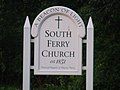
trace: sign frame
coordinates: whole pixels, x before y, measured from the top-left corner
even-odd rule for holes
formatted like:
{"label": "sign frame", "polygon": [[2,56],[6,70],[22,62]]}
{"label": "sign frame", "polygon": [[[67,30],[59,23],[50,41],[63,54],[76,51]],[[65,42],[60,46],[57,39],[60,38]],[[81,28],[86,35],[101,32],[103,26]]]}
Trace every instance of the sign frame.
{"label": "sign frame", "polygon": [[[23,29],[23,86],[22,90],[30,90],[30,74],[31,76],[30,71],[32,68],[34,71],[35,67],[35,63],[34,65],[31,65],[31,43],[35,44],[36,46],[38,45],[36,44],[35,43],[36,38],[38,34],[37,34],[38,32],[37,31],[32,29],[32,33],[29,33],[31,32],[31,27],[29,19],[29,18],[27,15]],[[86,32],[87,30],[86,34],[86,38],[82,39],[83,38],[81,35],[82,43],[82,44],[86,44],[86,65],[84,66],[82,66],[82,70],[85,70],[86,72],[86,90],[93,90],[93,75],[94,77],[93,73],[94,69],[93,71],[94,65],[94,28],[92,19],[90,16],[86,29],[87,29]],[[32,36],[35,38],[31,38],[31,35],[32,34]],[[35,60],[35,56],[34,54],[34,58]],[[84,33],[83,34],[84,36]]]}

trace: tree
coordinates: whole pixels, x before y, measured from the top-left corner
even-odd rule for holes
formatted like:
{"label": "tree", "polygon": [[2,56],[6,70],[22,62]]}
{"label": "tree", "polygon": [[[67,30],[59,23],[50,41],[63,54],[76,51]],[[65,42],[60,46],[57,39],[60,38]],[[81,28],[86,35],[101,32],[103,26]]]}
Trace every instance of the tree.
{"label": "tree", "polygon": [[[60,5],[68,7],[74,10],[82,17],[85,22],[85,26],[87,23],[89,16],[92,16],[95,28],[95,63],[94,82],[94,86],[95,90],[117,90],[120,86],[120,56],[120,46],[119,48],[120,42],[119,38],[120,34],[119,28],[120,18],[120,1],[118,0],[51,0],[19,0],[1,0],[0,3],[0,10],[1,8],[0,15],[0,74],[0,85],[8,85],[21,86],[22,78],[22,43],[23,28],[25,17],[28,15],[30,18],[31,25],[36,16],[43,10],[51,6]],[[61,87],[66,90],[67,89],[76,87],[81,86],[80,89],[84,90],[85,88],[85,73],[84,71],[83,76],[51,76],[53,77],[49,76],[42,77],[44,79],[41,81],[45,83],[43,84],[39,84],[43,86],[49,86],[49,85],[53,87],[57,86],[58,87],[56,88]],[[40,77],[32,76],[31,79],[33,80],[32,83],[34,86],[38,86],[36,80],[39,82],[39,77],[41,80],[41,77]]]}

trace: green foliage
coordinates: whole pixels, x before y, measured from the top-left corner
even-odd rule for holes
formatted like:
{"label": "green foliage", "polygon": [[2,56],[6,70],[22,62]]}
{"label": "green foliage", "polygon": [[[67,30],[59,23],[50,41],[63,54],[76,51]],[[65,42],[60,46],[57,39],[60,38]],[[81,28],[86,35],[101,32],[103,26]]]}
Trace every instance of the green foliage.
{"label": "green foliage", "polygon": [[18,90],[18,88],[6,86],[4,87],[0,87],[0,90]]}
{"label": "green foliage", "polygon": [[120,87],[120,68],[120,64],[117,63],[120,63],[120,46],[119,48],[120,43],[119,36],[120,36],[120,32],[119,30],[120,28],[118,24],[120,23],[120,1],[118,0],[114,1],[110,0],[92,0],[88,3],[90,3],[92,7],[92,14],[95,25],[95,76],[94,80],[95,84],[94,85],[96,90],[118,90]]}
{"label": "green foliage", "polygon": [[[22,51],[22,44],[23,26],[25,18],[28,15],[30,18],[31,24],[36,16],[44,9],[45,9],[51,6],[60,5],[68,7],[76,11],[83,19],[85,23],[86,26],[88,21],[89,16],[92,16],[94,24],[95,30],[95,50],[94,52],[95,56],[94,77],[94,89],[97,90],[119,90],[120,86],[120,38],[120,25],[119,27],[120,21],[120,1],[118,0],[51,0],[1,0],[0,3],[0,85],[5,86],[5,85],[9,86],[22,87]],[[84,72],[82,76],[42,76],[44,77],[34,76],[32,72],[31,75],[32,82],[31,87],[34,88],[39,88],[39,86],[43,88],[43,90],[54,90],[58,89],[63,90],[85,90],[85,77],[86,73]],[[4,87],[0,87],[0,90],[17,90],[13,88],[15,87]]]}

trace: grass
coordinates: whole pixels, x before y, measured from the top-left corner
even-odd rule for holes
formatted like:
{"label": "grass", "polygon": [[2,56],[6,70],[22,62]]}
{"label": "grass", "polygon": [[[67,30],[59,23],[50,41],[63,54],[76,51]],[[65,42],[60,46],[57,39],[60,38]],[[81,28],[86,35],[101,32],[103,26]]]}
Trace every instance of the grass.
{"label": "grass", "polygon": [[[69,87],[57,86],[50,86],[52,85],[45,87],[33,88],[35,89],[31,88],[31,90],[79,90],[81,89],[77,87],[67,86]],[[13,86],[0,86],[0,90],[22,90]]]}
{"label": "grass", "polygon": [[20,89],[13,87],[6,86],[4,87],[3,85],[1,88],[0,86],[0,90],[20,90]]}

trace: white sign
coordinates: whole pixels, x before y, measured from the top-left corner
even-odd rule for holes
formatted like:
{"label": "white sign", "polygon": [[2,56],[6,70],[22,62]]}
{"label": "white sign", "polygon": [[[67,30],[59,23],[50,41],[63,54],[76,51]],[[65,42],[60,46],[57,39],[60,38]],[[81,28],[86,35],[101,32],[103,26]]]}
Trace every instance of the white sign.
{"label": "white sign", "polygon": [[[34,69],[34,74],[37,75],[80,75],[82,74],[82,70],[86,70],[86,90],[93,90],[93,78],[94,58],[94,28],[91,16],[88,21],[86,38],[82,39],[85,35],[85,27],[83,22],[79,15],[72,10],[68,8],[60,6],[55,6],[47,9],[42,12],[38,15],[34,21],[31,30],[31,26],[27,15],[24,26],[23,45],[23,90],[30,90],[30,69]],[[86,45],[86,65],[82,67],[82,44],[85,43]],[[30,65],[31,57],[31,43],[34,43],[34,65]],[[31,35],[31,33],[34,38],[32,40]]]}
{"label": "white sign", "polygon": [[35,19],[32,26],[32,30],[31,33],[34,38],[35,36],[34,49],[35,49],[34,52],[34,74],[43,75],[49,74],[50,75],[81,75],[82,73],[82,39],[85,35],[85,26],[82,20],[78,14],[72,10],[68,8],[60,6],[56,6],[46,9],[39,14]]}

